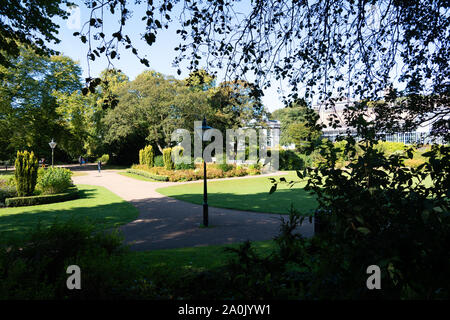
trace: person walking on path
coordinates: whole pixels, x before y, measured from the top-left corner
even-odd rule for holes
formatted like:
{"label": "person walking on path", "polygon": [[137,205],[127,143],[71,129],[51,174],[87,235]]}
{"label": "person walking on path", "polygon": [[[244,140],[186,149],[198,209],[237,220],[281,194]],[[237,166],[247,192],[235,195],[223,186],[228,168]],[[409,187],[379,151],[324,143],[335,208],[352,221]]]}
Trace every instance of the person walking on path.
{"label": "person walking on path", "polygon": [[79,156],[79,160],[78,158],[80,166],[82,165],[82,158],[83,157]]}
{"label": "person walking on path", "polygon": [[98,164],[98,172],[101,173],[101,162],[99,159],[97,166]]}

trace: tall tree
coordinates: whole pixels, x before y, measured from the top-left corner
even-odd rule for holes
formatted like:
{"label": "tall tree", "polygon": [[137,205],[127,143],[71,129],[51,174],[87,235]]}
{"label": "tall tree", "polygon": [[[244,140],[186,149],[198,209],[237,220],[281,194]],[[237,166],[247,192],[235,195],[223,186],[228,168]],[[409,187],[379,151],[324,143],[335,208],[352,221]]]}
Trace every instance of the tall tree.
{"label": "tall tree", "polygon": [[22,45],[20,57],[9,59],[13,67],[1,67],[2,85],[0,93],[1,113],[0,118],[2,123],[1,128],[7,132],[1,139],[1,144],[7,146],[8,152],[14,153],[18,150],[31,149],[40,157],[49,158],[51,153],[48,143],[54,137],[60,146],[56,149],[56,156],[66,160],[70,155],[69,140],[74,136],[66,128],[58,112],[57,94],[69,94],[81,88],[81,68],[68,57],[60,56],[45,57],[35,54],[34,50]]}
{"label": "tall tree", "polygon": [[[208,67],[217,67],[226,71],[228,79],[245,79],[246,75],[254,77],[258,89],[270,86],[273,78],[287,82],[291,91],[287,98],[293,100],[303,97],[310,101],[314,98],[326,103],[326,107],[332,108],[334,98],[338,99],[350,96],[357,99],[376,100],[385,89],[394,84],[397,89],[404,87],[402,95],[407,97],[408,103],[395,106],[395,113],[408,113],[413,120],[405,123],[413,127],[427,120],[434,120],[435,134],[449,138],[448,128],[449,64],[448,60],[450,19],[448,2],[437,0],[374,0],[304,1],[284,0],[252,1],[247,13],[237,10],[238,0],[216,0],[201,2],[168,0],[139,2],[134,8],[129,2],[119,2],[98,3],[91,8],[92,15],[97,18],[110,12],[120,15],[120,24],[114,33],[98,38],[97,43],[110,60],[115,58],[120,43],[140,57],[124,30],[132,11],[141,12],[146,29],[144,38],[148,45],[154,45],[160,31],[171,26],[175,10],[181,12],[179,20],[181,27],[177,32],[181,39],[181,44],[174,49],[180,53],[175,62],[179,66],[181,61],[188,60],[190,70],[196,70],[203,58]],[[78,35],[83,42],[89,37],[93,42],[103,26],[102,21],[96,21]],[[377,126],[386,127],[397,118],[388,117],[381,107]],[[392,110],[395,99],[387,101],[385,109]],[[89,52],[94,51],[92,42],[89,47]],[[145,65],[149,60],[140,59]]]}

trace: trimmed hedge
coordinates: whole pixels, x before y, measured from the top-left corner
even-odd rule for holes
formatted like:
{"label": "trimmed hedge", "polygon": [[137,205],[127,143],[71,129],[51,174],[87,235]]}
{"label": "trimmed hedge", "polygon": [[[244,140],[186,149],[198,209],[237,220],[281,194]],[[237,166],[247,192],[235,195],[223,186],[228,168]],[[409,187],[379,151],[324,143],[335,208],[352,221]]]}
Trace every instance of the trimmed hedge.
{"label": "trimmed hedge", "polygon": [[125,171],[128,173],[130,173],[138,175],[155,180],[160,181],[169,181],[169,177],[160,175],[155,175],[145,171],[133,169],[129,169]]}
{"label": "trimmed hedge", "polygon": [[67,201],[77,199],[79,198],[79,194],[78,189],[74,188],[69,188],[68,192],[57,194],[22,197],[6,198],[5,203],[6,207],[13,207],[28,206],[54,203]]}

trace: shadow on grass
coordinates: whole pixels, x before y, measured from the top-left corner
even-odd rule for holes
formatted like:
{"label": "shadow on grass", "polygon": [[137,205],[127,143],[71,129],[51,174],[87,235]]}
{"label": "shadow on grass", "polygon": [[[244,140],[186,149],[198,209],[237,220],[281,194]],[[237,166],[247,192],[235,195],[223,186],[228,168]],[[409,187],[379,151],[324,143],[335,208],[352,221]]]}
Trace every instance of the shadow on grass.
{"label": "shadow on grass", "polygon": [[80,196],[80,199],[87,199],[94,198],[95,196],[95,189],[82,189],[78,191]]}
{"label": "shadow on grass", "polygon": [[[234,210],[215,207],[211,203],[208,211],[210,228],[199,228],[203,220],[203,208],[201,204],[195,204],[168,197],[159,197],[130,201],[142,212],[138,219],[122,227],[126,242],[132,244],[132,249],[138,251],[191,247],[197,247],[236,243],[248,240],[253,241],[261,241],[273,239],[280,232],[281,216],[277,214]],[[312,224],[306,221],[297,230],[305,236],[311,236],[313,232]],[[194,195],[197,201],[202,202],[201,196]],[[291,204],[286,204],[287,210],[282,212],[286,214]],[[252,198],[245,201],[252,202]]]}
{"label": "shadow on grass", "polygon": [[[117,200],[110,203],[97,205],[93,202],[91,207],[86,200],[95,201],[97,191],[94,189],[84,188],[80,190],[80,199],[45,205],[39,205],[30,207],[10,208],[0,209],[0,242],[7,242],[16,240],[22,238],[39,224],[44,227],[52,224],[55,222],[65,222],[70,220],[74,221],[85,222],[95,226],[93,230],[98,231],[111,229],[134,220],[138,215],[138,210],[129,203],[122,200]],[[10,214],[8,209],[16,209]]]}
{"label": "shadow on grass", "polygon": [[[272,194],[265,192],[250,194],[239,194],[218,192],[208,193],[208,205],[215,207],[246,211],[259,212],[281,214],[288,214],[292,203],[296,210],[303,214],[307,214],[317,208],[317,203],[316,198],[305,190],[297,189],[281,189]],[[196,204],[203,204],[203,194],[191,193],[171,195],[170,193],[161,190],[163,194],[176,199]],[[156,191],[161,193],[159,190]]]}

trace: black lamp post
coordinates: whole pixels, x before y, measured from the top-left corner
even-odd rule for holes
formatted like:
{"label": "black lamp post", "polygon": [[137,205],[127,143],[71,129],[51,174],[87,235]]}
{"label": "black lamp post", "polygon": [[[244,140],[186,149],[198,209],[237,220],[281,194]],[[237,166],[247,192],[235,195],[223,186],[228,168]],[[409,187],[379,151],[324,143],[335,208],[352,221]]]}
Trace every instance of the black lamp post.
{"label": "black lamp post", "polygon": [[51,146],[52,152],[52,169],[54,165],[54,148],[56,147],[57,143],[53,141],[53,137],[52,140],[49,144],[50,148]]}
{"label": "black lamp post", "polygon": [[211,127],[207,126],[206,119],[204,116],[202,123],[201,129],[202,151],[202,155],[204,170],[204,180],[203,201],[203,226],[207,227],[208,225],[208,214],[207,193],[207,179],[206,162],[203,153],[203,141],[207,141],[206,137],[205,136],[205,131],[209,129],[211,129]]}

